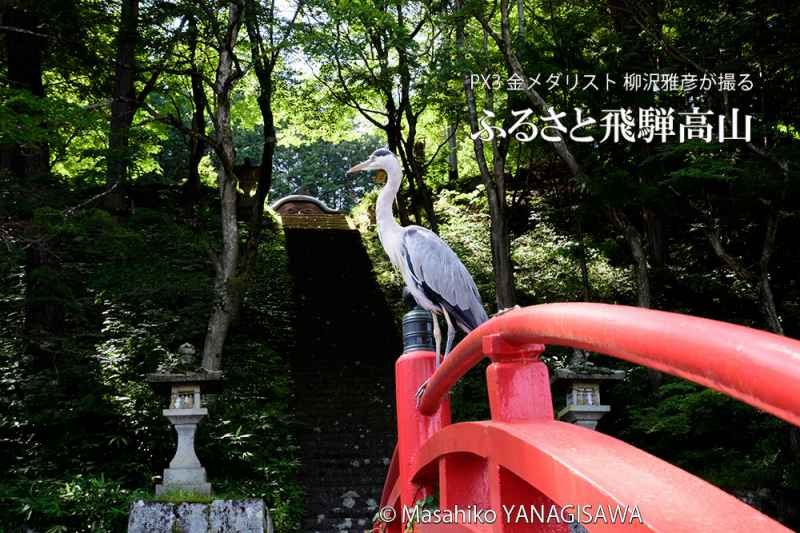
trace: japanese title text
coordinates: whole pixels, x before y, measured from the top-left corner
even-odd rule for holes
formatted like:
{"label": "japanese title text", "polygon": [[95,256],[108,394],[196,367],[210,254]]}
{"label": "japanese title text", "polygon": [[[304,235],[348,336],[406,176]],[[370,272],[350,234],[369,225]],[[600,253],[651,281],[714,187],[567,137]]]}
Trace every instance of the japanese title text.
{"label": "japanese title text", "polygon": [[566,136],[575,143],[663,142],[676,139],[681,143],[696,140],[708,143],[732,140],[750,142],[752,115],[744,115],[741,122],[738,108],[732,108],[730,117],[693,107],[691,111],[677,112],[672,108],[653,107],[634,109],[627,108],[603,109],[601,118],[596,119],[584,113],[583,109],[575,108],[573,125],[569,128],[562,120],[567,116],[567,112],[557,112],[551,106],[545,115],[535,115],[530,108],[510,111],[513,119],[507,128],[496,125],[496,114],[484,108],[479,130],[471,134],[472,139],[487,141],[512,135],[519,142],[530,142],[538,137],[547,142],[563,142]]}

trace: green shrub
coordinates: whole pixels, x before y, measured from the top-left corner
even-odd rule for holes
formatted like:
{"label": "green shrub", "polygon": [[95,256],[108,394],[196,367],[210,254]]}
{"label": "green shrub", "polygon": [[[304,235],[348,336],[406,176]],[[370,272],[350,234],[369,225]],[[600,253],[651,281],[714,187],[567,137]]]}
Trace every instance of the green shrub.
{"label": "green shrub", "polygon": [[20,486],[3,485],[0,489],[0,498],[7,514],[6,519],[11,518],[39,530],[49,532],[73,532],[112,533],[124,530],[127,523],[129,506],[133,501],[144,497],[144,491],[124,489],[118,481],[109,480],[102,476],[96,477],[86,477],[78,475],[70,479],[62,480],[39,480]]}

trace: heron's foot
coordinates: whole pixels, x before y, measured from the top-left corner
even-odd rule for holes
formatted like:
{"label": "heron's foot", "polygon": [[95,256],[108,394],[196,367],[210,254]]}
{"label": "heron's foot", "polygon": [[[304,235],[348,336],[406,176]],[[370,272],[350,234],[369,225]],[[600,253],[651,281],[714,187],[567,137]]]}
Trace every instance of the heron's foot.
{"label": "heron's foot", "polygon": [[425,380],[420,386],[415,393],[416,403],[417,408],[419,408],[421,402],[422,396],[423,396],[425,391],[428,384],[428,380]]}
{"label": "heron's foot", "polygon": [[500,316],[516,309],[518,309],[521,307],[518,305],[514,305],[514,306],[498,310],[492,317],[495,317]]}

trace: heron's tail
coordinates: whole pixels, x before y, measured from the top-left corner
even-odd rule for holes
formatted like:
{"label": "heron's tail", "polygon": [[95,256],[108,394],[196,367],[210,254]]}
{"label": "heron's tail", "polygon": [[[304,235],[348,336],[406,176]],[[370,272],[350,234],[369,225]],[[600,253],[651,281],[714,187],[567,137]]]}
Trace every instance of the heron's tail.
{"label": "heron's tail", "polygon": [[488,315],[481,304],[473,305],[471,309],[466,310],[450,305],[446,302],[442,302],[448,313],[453,319],[457,326],[465,332],[468,333],[484,322],[488,320]]}

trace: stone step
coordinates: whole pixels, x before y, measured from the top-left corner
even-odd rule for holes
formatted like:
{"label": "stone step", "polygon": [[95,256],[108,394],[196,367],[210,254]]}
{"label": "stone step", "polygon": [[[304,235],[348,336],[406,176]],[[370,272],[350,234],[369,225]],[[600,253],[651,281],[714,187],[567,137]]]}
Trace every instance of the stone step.
{"label": "stone step", "polygon": [[306,491],[306,513],[300,525],[301,532],[363,532],[370,529],[395,442],[393,367],[401,348],[398,326],[375,279],[370,262],[357,232],[317,231],[287,229],[286,233],[290,267],[294,280],[294,294],[298,307],[296,355],[291,364],[297,422],[295,432],[300,451],[301,468],[299,478]]}

